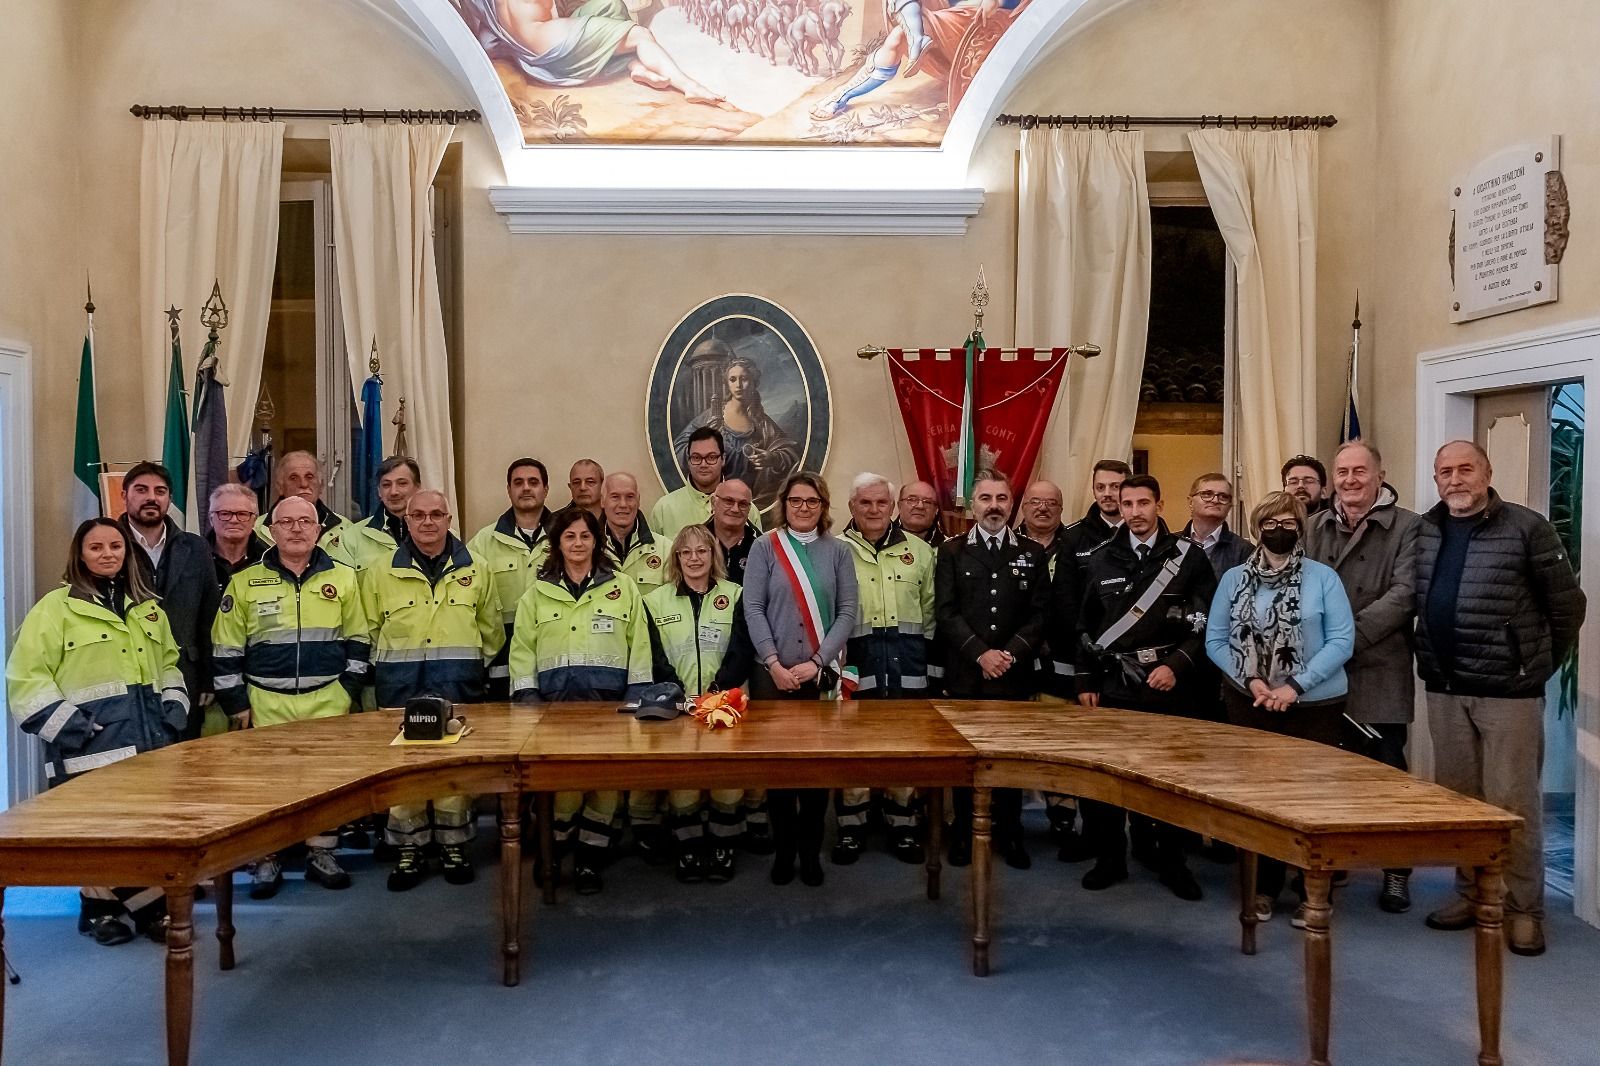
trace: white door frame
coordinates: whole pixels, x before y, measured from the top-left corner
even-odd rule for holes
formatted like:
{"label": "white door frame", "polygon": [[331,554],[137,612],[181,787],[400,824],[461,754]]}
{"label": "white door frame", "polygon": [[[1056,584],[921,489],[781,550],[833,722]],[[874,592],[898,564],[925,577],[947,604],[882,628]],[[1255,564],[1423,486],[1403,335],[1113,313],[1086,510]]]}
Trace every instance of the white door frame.
{"label": "white door frame", "polygon": [[[0,564],[3,568],[3,582],[0,586],[0,660],[9,655],[11,639],[34,602],[33,527],[33,437],[34,419],[31,372],[31,348],[24,343],[0,338],[0,451],[0,497],[5,500],[0,530]],[[43,787],[42,768],[37,739],[20,733],[5,706],[4,692],[0,690],[0,714],[6,719],[0,727],[0,765],[5,767],[6,787],[0,795],[0,807],[9,806],[38,793]]]}
{"label": "white door frame", "polygon": [[[1435,448],[1446,440],[1473,437],[1475,394],[1502,389],[1581,380],[1587,400],[1600,394],[1600,319],[1591,319],[1550,329],[1421,353],[1417,374],[1416,410],[1417,420],[1416,479],[1418,504],[1433,503],[1432,460]],[[1600,553],[1587,553],[1580,582],[1592,608],[1580,642],[1579,699],[1575,713],[1577,736],[1575,867],[1575,914],[1591,924],[1600,926],[1600,647],[1595,646],[1600,627],[1594,612],[1600,609]],[[1588,501],[1600,501],[1600,432],[1585,433],[1583,495]],[[1600,507],[1585,506],[1579,540],[1586,546],[1600,545]]]}

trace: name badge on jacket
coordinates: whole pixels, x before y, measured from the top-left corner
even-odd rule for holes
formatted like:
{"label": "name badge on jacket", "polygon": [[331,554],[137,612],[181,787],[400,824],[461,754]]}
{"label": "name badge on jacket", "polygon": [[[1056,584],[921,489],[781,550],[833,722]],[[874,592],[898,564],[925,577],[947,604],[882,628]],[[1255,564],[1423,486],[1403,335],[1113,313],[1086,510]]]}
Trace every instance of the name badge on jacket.
{"label": "name badge on jacket", "polygon": [[615,626],[615,620],[605,617],[596,617],[592,619],[591,630],[591,634],[610,634],[614,632]]}

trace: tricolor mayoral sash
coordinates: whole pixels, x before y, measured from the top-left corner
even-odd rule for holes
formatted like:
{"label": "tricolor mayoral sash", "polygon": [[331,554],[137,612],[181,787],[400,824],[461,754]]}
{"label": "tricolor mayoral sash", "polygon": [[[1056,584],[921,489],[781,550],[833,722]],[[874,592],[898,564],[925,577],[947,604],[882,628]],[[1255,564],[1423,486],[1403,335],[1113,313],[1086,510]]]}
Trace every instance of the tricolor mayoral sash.
{"label": "tricolor mayoral sash", "polygon": [[[802,628],[811,654],[815,656],[820,650],[822,641],[834,619],[833,604],[823,585],[817,578],[807,545],[794,537],[784,528],[771,532],[779,568],[789,585],[795,601],[800,607]],[[854,688],[842,680],[840,687],[827,690],[831,698],[848,698],[850,692],[841,690]],[[830,666],[842,679],[844,674],[843,652]]]}

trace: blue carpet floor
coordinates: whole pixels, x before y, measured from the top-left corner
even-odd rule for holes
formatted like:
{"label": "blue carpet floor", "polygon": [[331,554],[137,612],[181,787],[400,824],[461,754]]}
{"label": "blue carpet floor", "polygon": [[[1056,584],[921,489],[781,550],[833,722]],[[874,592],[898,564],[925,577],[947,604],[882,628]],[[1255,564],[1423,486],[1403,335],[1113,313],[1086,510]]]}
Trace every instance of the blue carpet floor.
{"label": "blue carpet floor", "polygon": [[[197,906],[195,1063],[232,1066],[604,1064],[919,1064],[1273,1064],[1305,1061],[1301,940],[1283,912],[1261,929],[1261,954],[1240,956],[1231,866],[1193,862],[1208,895],[1202,903],[1179,903],[1143,871],[1108,892],[1086,893],[1077,883],[1085,867],[1057,864],[1031,811],[1033,870],[998,869],[994,975],[980,980],[968,972],[967,871],[946,870],[943,901],[923,899],[919,873],[873,848],[855,867],[829,867],[822,889],[770,885],[767,860],[741,854],[739,874],[729,885],[678,886],[667,872],[625,857],[610,868],[604,894],[544,907],[528,882],[528,954],[520,987],[499,985],[492,826],[482,823],[480,881],[460,889],[433,878],[408,895],[389,894],[368,856],[345,857],[357,884],[338,894],[292,879],[276,900],[256,904],[237,892],[238,969],[218,973],[210,903]],[[1421,916],[1449,896],[1448,871],[1419,872],[1412,914],[1391,917],[1376,910],[1377,875],[1363,872],[1335,893],[1333,1061],[1388,1066],[1476,1062],[1471,934],[1426,931]],[[6,1062],[26,1066],[163,1064],[162,949],[144,940],[107,949],[75,934],[76,894],[70,890],[14,889],[6,893],[5,946],[25,980],[7,990]],[[1596,1020],[1600,933],[1571,917],[1569,900],[1551,895],[1550,952],[1541,959],[1506,958],[1505,1061],[1523,1066],[1600,1065],[1600,1024]]]}

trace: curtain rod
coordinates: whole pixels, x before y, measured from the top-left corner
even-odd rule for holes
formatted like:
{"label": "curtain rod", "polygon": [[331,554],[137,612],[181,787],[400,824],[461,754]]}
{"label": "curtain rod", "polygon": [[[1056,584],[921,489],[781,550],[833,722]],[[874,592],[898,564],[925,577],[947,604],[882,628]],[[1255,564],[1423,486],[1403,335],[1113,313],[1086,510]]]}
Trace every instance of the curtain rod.
{"label": "curtain rod", "polygon": [[995,123],[1002,126],[1019,126],[1025,129],[1041,126],[1056,128],[1065,126],[1112,129],[1118,127],[1126,130],[1133,126],[1190,126],[1202,128],[1217,127],[1280,130],[1323,129],[1335,126],[1338,121],[1334,115],[1312,116],[1205,115],[1184,117],[1164,116],[1090,115],[1083,116],[1000,114]]}
{"label": "curtain rod", "polygon": [[130,114],[143,119],[215,119],[241,121],[272,121],[278,119],[333,119],[348,123],[375,122],[396,122],[404,124],[479,122],[482,114],[476,109],[452,110],[398,110],[351,108],[194,107],[181,105],[135,105],[130,108]]}

